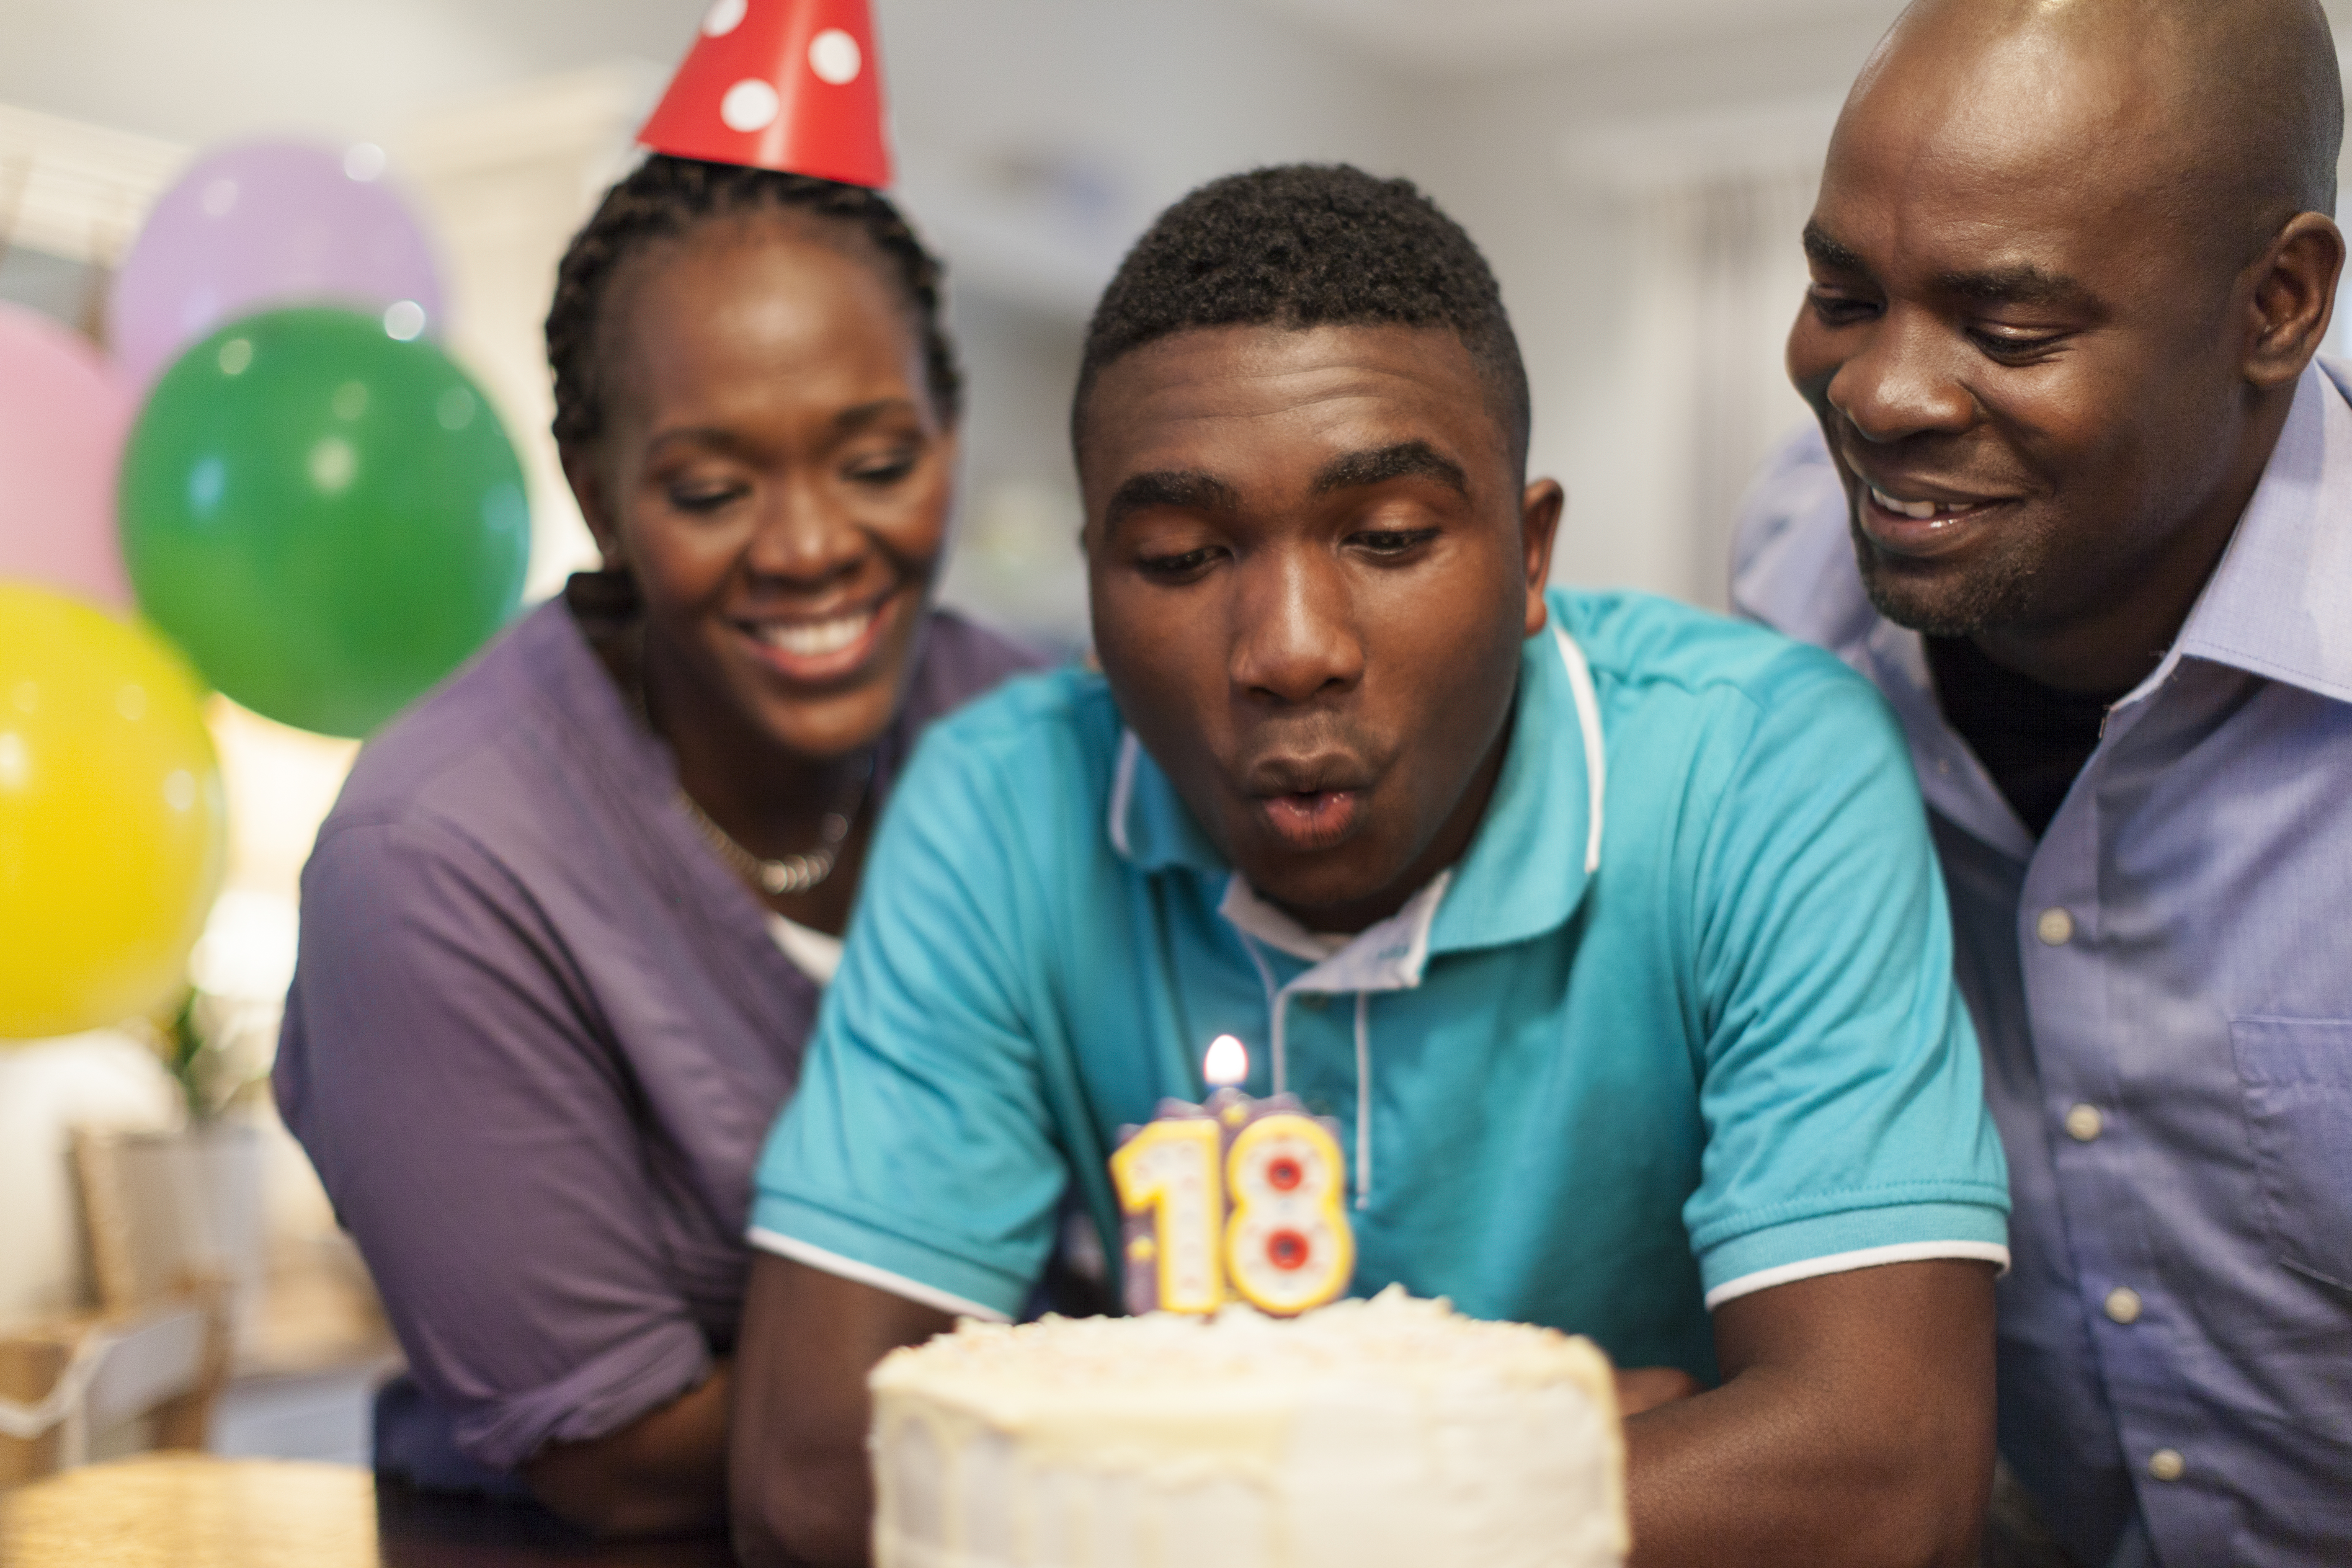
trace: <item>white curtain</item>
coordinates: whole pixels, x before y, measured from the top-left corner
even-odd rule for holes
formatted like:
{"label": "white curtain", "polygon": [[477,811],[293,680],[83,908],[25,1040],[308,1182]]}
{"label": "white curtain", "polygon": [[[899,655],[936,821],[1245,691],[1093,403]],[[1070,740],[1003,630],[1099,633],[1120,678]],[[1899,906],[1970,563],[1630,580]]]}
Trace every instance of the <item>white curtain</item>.
{"label": "white curtain", "polygon": [[1583,409],[1607,440],[1582,452],[1587,480],[1614,527],[1639,531],[1615,564],[1627,579],[1719,609],[1727,602],[1727,555],[1732,514],[1760,458],[1809,416],[1785,378],[1784,346],[1808,280],[1801,241],[1841,98],[1823,97],[1730,104],[1675,115],[1587,123],[1564,139],[1562,171],[1581,222],[1606,226],[1612,236],[1611,296],[1629,301],[1622,321],[1583,345],[1608,401]]}
{"label": "white curtain", "polygon": [[1650,368],[1642,379],[1643,423],[1661,432],[1658,474],[1665,516],[1685,544],[1685,596],[1717,609],[1727,603],[1727,562],[1733,513],[1761,458],[1810,415],[1786,379],[1783,350],[1807,281],[1800,238],[1818,183],[1818,168],[1802,166],[1709,176],[1661,188],[1638,198],[1637,352]]}

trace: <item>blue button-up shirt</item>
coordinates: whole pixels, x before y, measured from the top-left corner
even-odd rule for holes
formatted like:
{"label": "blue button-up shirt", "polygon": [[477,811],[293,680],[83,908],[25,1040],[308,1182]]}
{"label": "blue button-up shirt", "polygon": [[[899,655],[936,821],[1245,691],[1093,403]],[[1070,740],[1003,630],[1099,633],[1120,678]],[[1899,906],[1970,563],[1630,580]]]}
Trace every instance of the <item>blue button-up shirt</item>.
{"label": "blue button-up shirt", "polygon": [[1982,1037],[1987,1084],[2012,1173],[2012,1269],[2000,1285],[2000,1436],[2003,1452],[2075,1556],[2097,1563],[2142,1532],[2164,1564],[2352,1562],[2352,364],[2307,371],[2277,448],[2222,560],[2158,669],[2111,710],[2101,742],[2038,845],[1937,707],[1920,637],[1879,616],[1864,594],[1850,542],[1847,500],[1816,431],[1776,457],[1745,506],[1735,552],[1734,599],[1748,614],[1834,651],[1880,687],[1899,713],[1932,817],[1954,910],[1958,975]]}

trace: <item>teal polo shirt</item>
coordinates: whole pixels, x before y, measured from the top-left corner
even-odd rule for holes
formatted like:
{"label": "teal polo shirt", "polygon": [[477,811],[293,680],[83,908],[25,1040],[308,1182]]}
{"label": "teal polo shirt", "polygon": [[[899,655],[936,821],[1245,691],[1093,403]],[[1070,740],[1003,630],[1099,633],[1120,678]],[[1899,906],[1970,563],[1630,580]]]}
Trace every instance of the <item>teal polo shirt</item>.
{"label": "teal polo shirt", "polygon": [[1118,1212],[1107,1165],[1120,1126],[1146,1121],[1161,1096],[1201,1099],[1203,1048],[1223,1032],[1252,1047],[1251,1093],[1287,1089],[1340,1124],[1361,1295],[1397,1282],[1478,1315],[1589,1333],[1622,1364],[1670,1364],[1713,1375],[1709,1308],[1741,1293],[1814,1274],[1928,1257],[2005,1259],[2006,1177],[1953,967],[1946,900],[1903,738],[1874,689],[1826,653],[1655,597],[1553,591],[1549,629],[1525,643],[1508,751],[1488,810],[1463,858],[1389,920],[1350,939],[1318,937],[1255,894],[1225,862],[1123,721],[1100,675],[1071,669],[1015,683],[930,729],[893,796],[800,1085],[763,1151],[751,1226],[753,1245],[947,1310],[998,1318],[1017,1312],[1049,1257],[1066,1193],[1075,1196],[1116,1269]]}

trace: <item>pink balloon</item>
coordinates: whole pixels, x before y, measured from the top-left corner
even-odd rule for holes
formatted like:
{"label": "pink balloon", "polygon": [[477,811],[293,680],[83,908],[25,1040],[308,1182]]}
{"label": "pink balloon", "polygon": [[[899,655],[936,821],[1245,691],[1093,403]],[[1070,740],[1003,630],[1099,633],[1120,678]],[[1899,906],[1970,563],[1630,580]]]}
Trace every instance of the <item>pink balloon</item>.
{"label": "pink balloon", "polygon": [[203,156],[158,200],[117,274],[110,305],[110,343],[117,364],[133,384],[143,388],[183,350],[227,320],[292,302],[331,303],[386,315],[387,326],[399,338],[440,329],[444,298],[433,252],[409,206],[383,177],[383,153],[370,145],[341,151],[298,142],[258,142],[222,147]]}
{"label": "pink balloon", "polygon": [[113,610],[128,609],[132,596],[121,559],[115,521],[115,483],[133,406],[127,386],[90,343],[78,333],[25,308],[0,301],[0,578],[27,579]]}

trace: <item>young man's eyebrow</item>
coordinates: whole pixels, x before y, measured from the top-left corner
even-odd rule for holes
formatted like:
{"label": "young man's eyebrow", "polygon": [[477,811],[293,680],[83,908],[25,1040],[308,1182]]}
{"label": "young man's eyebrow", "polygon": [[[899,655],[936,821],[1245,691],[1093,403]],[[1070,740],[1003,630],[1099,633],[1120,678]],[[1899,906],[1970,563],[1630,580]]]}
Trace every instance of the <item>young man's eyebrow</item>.
{"label": "young man's eyebrow", "polygon": [[1467,496],[1466,475],[1460,465],[1439,454],[1426,441],[1413,440],[1382,447],[1346,453],[1327,464],[1318,475],[1312,489],[1318,496],[1344,489],[1373,486],[1402,478],[1420,477],[1433,479]]}
{"label": "young man's eyebrow", "polygon": [[1115,528],[1128,516],[1141,511],[1159,509],[1228,513],[1240,510],[1239,494],[1231,485],[1211,474],[1194,470],[1160,470],[1135,474],[1125,480],[1112,496],[1105,511],[1105,528]]}

